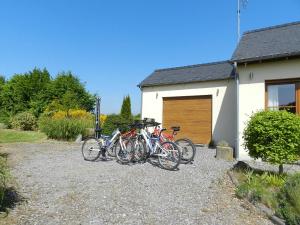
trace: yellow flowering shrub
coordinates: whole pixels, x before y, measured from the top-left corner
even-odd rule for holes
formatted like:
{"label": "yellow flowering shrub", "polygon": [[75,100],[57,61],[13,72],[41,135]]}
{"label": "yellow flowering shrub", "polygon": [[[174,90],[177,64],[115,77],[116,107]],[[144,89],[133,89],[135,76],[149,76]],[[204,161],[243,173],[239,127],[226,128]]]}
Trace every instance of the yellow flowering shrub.
{"label": "yellow flowering shrub", "polygon": [[72,109],[70,110],[69,111],[68,116],[72,118],[81,119],[93,119],[93,115],[89,112],[85,111],[87,110],[76,109]]}
{"label": "yellow flowering shrub", "polygon": [[53,114],[52,118],[55,119],[61,119],[66,117],[67,116],[67,112],[63,111],[58,111],[54,113]]}
{"label": "yellow flowering shrub", "polygon": [[107,115],[103,114],[101,114],[100,117],[100,121],[102,125],[103,125],[107,118]]}
{"label": "yellow flowering shrub", "polygon": [[91,120],[93,119],[93,115],[85,110],[77,109],[70,109],[68,112],[64,111],[58,111],[53,114],[52,118],[55,119],[60,119],[68,117],[68,118],[81,119],[87,120]]}

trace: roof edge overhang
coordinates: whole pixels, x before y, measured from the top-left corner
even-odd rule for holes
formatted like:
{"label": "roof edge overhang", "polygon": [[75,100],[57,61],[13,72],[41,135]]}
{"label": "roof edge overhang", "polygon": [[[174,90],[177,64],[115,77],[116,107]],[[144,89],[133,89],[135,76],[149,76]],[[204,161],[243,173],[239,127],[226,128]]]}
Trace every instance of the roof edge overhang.
{"label": "roof edge overhang", "polygon": [[174,85],[185,84],[189,84],[200,83],[209,82],[218,81],[231,80],[235,78],[232,76],[229,77],[227,77],[223,79],[217,79],[207,80],[197,81],[185,82],[167,83],[161,84],[163,83],[157,84],[153,84],[142,85],[140,84],[136,86],[140,88],[140,89],[146,87],[150,87],[167,86]]}
{"label": "roof edge overhang", "polygon": [[253,63],[265,61],[275,61],[284,59],[289,58],[300,58],[300,51],[296,51],[298,52],[286,53],[277,54],[262,56],[255,57],[249,58],[233,59],[229,60],[233,63],[236,62],[239,64],[246,63]]}

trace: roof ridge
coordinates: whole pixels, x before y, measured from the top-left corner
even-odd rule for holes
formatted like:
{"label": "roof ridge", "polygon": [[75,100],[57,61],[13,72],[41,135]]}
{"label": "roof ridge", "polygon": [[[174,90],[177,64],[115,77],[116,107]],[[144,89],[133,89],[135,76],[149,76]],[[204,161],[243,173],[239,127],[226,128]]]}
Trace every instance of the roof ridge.
{"label": "roof ridge", "polygon": [[262,28],[255,29],[244,32],[244,34],[254,33],[257,32],[269,30],[274,29],[285,27],[290,26],[296,25],[300,24],[300,21],[296,21],[294,22],[286,23],[278,25],[271,26]]}
{"label": "roof ridge", "polygon": [[168,68],[156,69],[154,72],[164,71],[175,70],[189,68],[199,67],[200,66],[213,65],[225,63],[231,63],[230,60],[226,60],[222,61],[212,62],[208,63],[198,64],[183,66],[173,67]]}

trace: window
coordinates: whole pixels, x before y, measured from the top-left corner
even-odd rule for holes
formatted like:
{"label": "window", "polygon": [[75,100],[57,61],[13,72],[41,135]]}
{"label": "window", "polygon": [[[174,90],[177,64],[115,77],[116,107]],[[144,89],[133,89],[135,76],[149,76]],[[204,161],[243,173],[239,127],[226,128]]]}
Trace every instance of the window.
{"label": "window", "polygon": [[271,110],[286,110],[292,113],[296,113],[299,114],[300,101],[299,97],[300,97],[299,81],[291,81],[286,80],[282,81],[270,81],[266,82],[266,109]]}

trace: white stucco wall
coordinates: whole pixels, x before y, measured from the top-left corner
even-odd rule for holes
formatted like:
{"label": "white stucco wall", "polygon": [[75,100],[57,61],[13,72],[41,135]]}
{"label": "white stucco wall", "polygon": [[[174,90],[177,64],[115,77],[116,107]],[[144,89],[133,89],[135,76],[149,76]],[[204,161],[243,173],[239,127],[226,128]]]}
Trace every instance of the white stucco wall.
{"label": "white stucco wall", "polygon": [[[243,143],[242,134],[250,115],[255,112],[265,109],[265,81],[268,80],[284,79],[291,78],[300,78],[300,59],[289,59],[291,60],[286,60],[271,62],[255,63],[257,64],[239,65],[238,67],[238,71],[240,78],[239,95],[239,117],[240,149],[240,159],[250,159],[247,153],[243,147]],[[249,76],[250,72],[254,73],[253,74],[253,80]]]}
{"label": "white stucco wall", "polygon": [[142,117],[155,118],[156,121],[162,122],[163,102],[163,97],[189,96],[208,95],[212,95],[212,137],[214,141],[224,140],[228,141],[234,147],[235,127],[235,99],[234,80],[224,80],[222,81],[214,81],[188,84],[170,85],[166,86],[146,87],[142,88]]}

